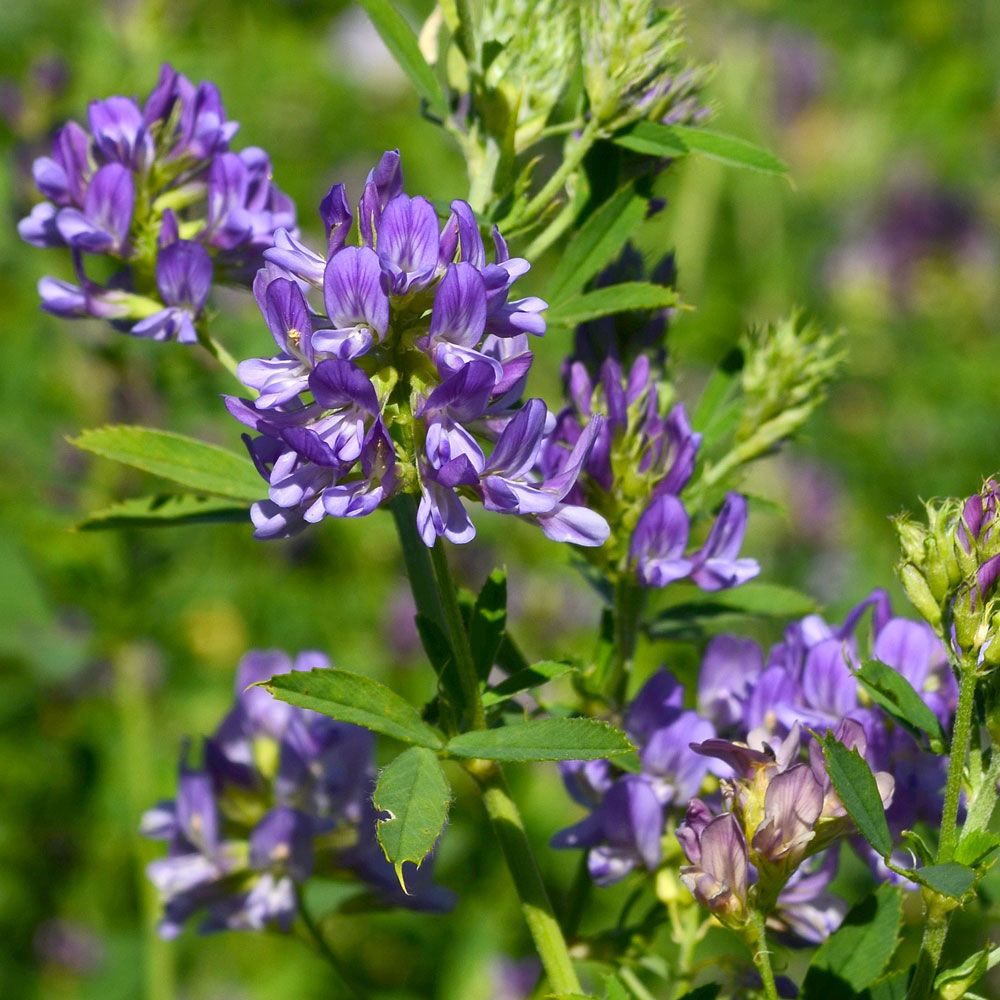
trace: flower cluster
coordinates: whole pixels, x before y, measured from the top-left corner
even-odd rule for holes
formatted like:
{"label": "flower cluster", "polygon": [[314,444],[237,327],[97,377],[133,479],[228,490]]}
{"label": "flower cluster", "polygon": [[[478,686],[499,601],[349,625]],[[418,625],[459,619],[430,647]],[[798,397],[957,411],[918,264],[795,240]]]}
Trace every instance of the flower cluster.
{"label": "flower cluster", "polygon": [[[722,807],[717,814],[700,798],[692,801],[676,834],[690,863],[681,869],[681,878],[697,900],[724,924],[741,928],[748,920],[751,908],[767,913],[781,906],[781,893],[806,859],[818,854],[852,829],[851,821],[830,780],[817,741],[808,740],[808,762],[801,760],[801,730],[797,721],[784,739],[758,749],[739,743],[714,738],[691,746],[696,753],[726,762],[736,777],[722,781]],[[863,755],[867,749],[862,725],[848,717],[835,730],[836,739]],[[892,800],[894,785],[892,776],[883,770],[875,775],[884,806]]]}
{"label": "flower cluster", "polygon": [[[269,157],[255,146],[234,153],[228,146],[239,125],[227,120],[216,86],[206,82],[197,85],[165,64],[157,85],[143,104],[118,95],[90,103],[87,129],[71,120],[56,133],[51,155],[38,158],[33,165],[34,182],[45,198],[18,226],[21,238],[38,247],[70,249],[77,283],[46,277],[38,285],[44,309],[63,317],[98,317],[137,336],[190,343],[197,339],[195,324],[204,309],[213,278],[246,283],[260,265],[262,249],[271,245],[276,229],[295,229],[295,211],[291,200],[272,183]],[[102,285],[87,274],[86,258],[104,258],[114,271]]]}
{"label": "flower cluster", "polygon": [[274,928],[288,931],[298,910],[297,889],[312,875],[358,878],[384,903],[436,910],[450,906],[450,893],[430,883],[426,864],[408,880],[411,895],[403,895],[392,868],[377,845],[371,796],[375,777],[372,736],[369,732],[275,700],[255,684],[281,673],[330,666],[324,655],[303,652],[294,661],[279,651],[252,651],[243,658],[237,670],[235,703],[212,737],[204,740],[201,767],[193,767],[182,757],[176,798],[147,811],[141,823],[144,835],[169,842],[167,857],[150,863],[148,874],[165,903],[160,934],[174,938],[188,920],[201,913],[201,931]]}
{"label": "flower cluster", "polygon": [[568,501],[600,510],[612,525],[613,544],[601,555],[613,572],[632,574],[642,586],[658,588],[686,578],[708,592],[740,585],[759,573],[757,561],[739,556],[747,521],[747,502],[741,494],[728,492],[703,545],[690,547],[691,518],[680,496],[692,477],[702,437],[692,429],[684,404],[677,403],[664,413],[659,401],[661,389],[648,356],[640,353],[626,374],[616,357],[607,356],[595,381],[582,360],[570,363],[566,382],[570,403],[557,417],[555,429],[541,457],[540,474],[546,478],[562,474],[573,448],[600,417],[593,444],[583,464],[583,475],[568,495]]}
{"label": "flower cluster", "polygon": [[[672,860],[666,835],[675,830],[690,864],[681,874],[694,896],[722,920],[737,926],[745,920],[750,887],[771,911],[771,925],[793,940],[820,941],[835,929],[843,908],[824,891],[836,871],[836,854],[826,850],[834,840],[851,832],[849,821],[830,784],[816,740],[803,740],[803,730],[832,731],[842,743],[859,751],[875,772],[894,834],[940,814],[945,776],[943,761],[927,752],[912,735],[863,698],[854,674],[862,659],[856,634],[867,610],[872,609],[872,639],[866,654],[899,671],[948,728],[956,706],[957,690],[944,647],[927,624],[893,616],[886,594],[878,590],[852,610],[841,625],[833,626],[814,614],[790,625],[781,641],[765,653],[753,640],[722,634],[708,643],[701,666],[694,709],[684,707],[684,688],[665,668],[648,679],[625,713],[624,728],[639,750],[640,771],[628,772],[608,761],[572,762],[562,765],[563,780],[572,798],[592,811],[585,819],[555,835],[553,846],[586,849],[590,875],[599,886],[614,883],[636,869],[654,873]],[[859,839],[856,846],[882,877],[891,877],[878,857]],[[696,797],[716,784],[721,778],[722,796],[714,801]]]}
{"label": "flower cluster", "polygon": [[257,399],[227,399],[231,414],[261,434],[247,445],[268,487],[268,497],[251,508],[257,538],[286,537],[325,517],[364,517],[399,492],[419,495],[418,528],[427,546],[440,537],[463,544],[476,534],[463,500],[479,501],[487,510],[524,517],[538,524],[551,539],[600,546],[609,534],[605,519],[568,497],[603,422],[594,419],[567,448],[557,471],[537,475],[540,454],[551,449],[552,419],[540,398],[519,402],[533,357],[527,337],[544,333],[544,301],[533,297],[511,300],[512,286],[530,268],[526,260],[511,257],[499,232],[493,231],[495,259],[490,264],[471,206],[456,200],[442,228],[429,201],[404,194],[399,152],[389,151],[369,174],[357,212],[358,244],[347,243],[355,221],[342,184],[334,185],[320,206],[327,233],[326,253],[320,256],[280,230],[253,288],[280,352],[274,358],[243,361],[237,372]]}

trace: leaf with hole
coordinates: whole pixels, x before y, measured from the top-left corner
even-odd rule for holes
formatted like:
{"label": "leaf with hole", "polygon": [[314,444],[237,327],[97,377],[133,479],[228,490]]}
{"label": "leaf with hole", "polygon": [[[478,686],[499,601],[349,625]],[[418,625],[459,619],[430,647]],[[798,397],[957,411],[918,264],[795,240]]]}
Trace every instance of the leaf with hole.
{"label": "leaf with hole", "polygon": [[406,891],[403,866],[408,861],[418,867],[434,848],[445,826],[451,798],[451,790],[437,757],[431,749],[417,746],[404,751],[380,772],[373,795],[373,805],[380,814],[376,823],[377,838],[388,861],[393,865],[402,888]]}

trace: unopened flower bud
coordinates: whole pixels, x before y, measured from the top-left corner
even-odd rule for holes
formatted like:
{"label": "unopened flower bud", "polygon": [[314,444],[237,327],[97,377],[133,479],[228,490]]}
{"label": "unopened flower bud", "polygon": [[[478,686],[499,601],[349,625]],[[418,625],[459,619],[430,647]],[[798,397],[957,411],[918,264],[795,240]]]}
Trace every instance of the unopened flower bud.
{"label": "unopened flower bud", "polygon": [[941,610],[939,602],[931,591],[927,581],[915,564],[907,563],[902,566],[899,571],[900,580],[908,598],[914,607],[929,624],[936,628],[941,624]]}

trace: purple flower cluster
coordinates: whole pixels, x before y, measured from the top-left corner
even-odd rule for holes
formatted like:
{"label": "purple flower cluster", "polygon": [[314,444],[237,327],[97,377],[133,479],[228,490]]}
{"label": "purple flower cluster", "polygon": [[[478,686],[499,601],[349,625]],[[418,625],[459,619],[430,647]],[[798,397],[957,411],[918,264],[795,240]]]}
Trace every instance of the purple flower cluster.
{"label": "purple flower cluster", "polygon": [[[584,820],[554,836],[553,846],[586,849],[591,878],[599,885],[612,884],[636,869],[653,872],[668,860],[663,838],[675,826],[691,866],[681,872],[695,896],[722,919],[738,924],[746,915],[746,892],[762,876],[774,890],[772,925],[792,938],[819,942],[836,927],[842,908],[824,892],[836,869],[835,853],[823,853],[833,839],[850,831],[844,812],[831,789],[816,742],[802,739],[804,729],[834,732],[845,745],[856,747],[877,774],[894,834],[940,814],[945,773],[941,759],[927,752],[912,735],[862,699],[854,673],[862,661],[857,632],[867,610],[872,609],[871,643],[865,654],[899,671],[948,729],[955,709],[958,692],[943,645],[927,624],[893,616],[886,594],[877,590],[834,627],[815,614],[794,623],[766,654],[753,640],[722,634],[707,645],[699,675],[695,709],[685,709],[683,686],[665,669],[651,676],[625,714],[624,728],[639,750],[640,771],[631,774],[606,761],[566,763],[561,770],[570,796],[592,811]],[[710,773],[721,779],[724,795],[713,807],[697,797]],[[881,863],[860,840],[857,846],[881,876],[888,877]]]}
{"label": "purple flower cluster", "polygon": [[163,899],[164,911],[159,933],[174,938],[189,919],[202,914],[201,931],[289,929],[297,912],[297,888],[313,875],[354,875],[385,903],[435,910],[450,906],[450,893],[430,883],[427,864],[408,880],[411,895],[403,895],[392,868],[377,845],[371,795],[374,784],[373,737],[368,731],[277,701],[254,684],[284,672],[330,666],[323,654],[303,653],[294,660],[279,651],[250,651],[237,667],[235,703],[212,737],[204,740],[201,766],[194,768],[182,756],[176,798],[147,811],[142,820],[143,835],[168,842],[168,856],[151,863],[147,873]]}
{"label": "purple flower cluster", "polygon": [[280,230],[253,287],[279,351],[275,357],[242,362],[239,377],[257,395],[255,399],[227,398],[231,414],[261,435],[246,444],[268,487],[267,498],[251,508],[257,538],[284,537],[326,517],[364,517],[399,492],[419,494],[418,528],[427,546],[440,537],[462,544],[476,535],[464,501],[479,501],[487,510],[529,518],[552,539],[599,546],[609,534],[605,519],[568,497],[602,425],[598,418],[567,445],[558,469],[538,474],[540,455],[551,450],[553,421],[540,398],[519,403],[533,357],[527,337],[545,332],[542,299],[510,299],[513,283],[530,268],[526,260],[511,257],[499,232],[493,231],[494,260],[491,264],[470,205],[456,200],[442,228],[429,201],[404,194],[399,152],[389,151],[369,174],[357,211],[357,245],[346,242],[355,224],[343,184],[334,185],[319,207],[328,236],[325,254],[317,254]]}
{"label": "purple flower cluster", "polygon": [[702,436],[692,430],[684,405],[678,402],[664,415],[659,406],[657,381],[648,356],[640,354],[626,374],[615,356],[605,359],[595,382],[583,361],[570,364],[567,385],[570,404],[556,418],[556,426],[541,457],[540,472],[546,478],[561,474],[574,448],[590,429],[594,441],[583,464],[583,474],[567,496],[568,502],[590,506],[604,513],[615,528],[612,535],[624,551],[607,555],[645,587],[659,588],[686,578],[708,592],[740,585],[760,573],[757,561],[739,556],[747,523],[747,502],[741,494],[728,492],[703,545],[690,547],[691,519],[680,495],[692,478]]}
{"label": "purple flower cluster", "polygon": [[[37,247],[70,249],[77,283],[46,276],[39,285],[43,308],[59,316],[105,318],[136,336],[189,343],[196,341],[195,323],[204,308],[214,276],[246,283],[260,264],[263,249],[271,245],[276,229],[295,229],[294,203],[272,183],[270,160],[263,150],[251,146],[237,153],[228,148],[239,124],[227,120],[217,88],[208,82],[197,85],[165,64],[156,87],[143,104],[121,95],[90,103],[87,129],[71,120],[56,133],[51,156],[38,157],[33,166],[34,181],[45,198],[17,227],[22,238]],[[88,276],[85,261],[88,256],[110,259],[116,271],[103,286]]]}

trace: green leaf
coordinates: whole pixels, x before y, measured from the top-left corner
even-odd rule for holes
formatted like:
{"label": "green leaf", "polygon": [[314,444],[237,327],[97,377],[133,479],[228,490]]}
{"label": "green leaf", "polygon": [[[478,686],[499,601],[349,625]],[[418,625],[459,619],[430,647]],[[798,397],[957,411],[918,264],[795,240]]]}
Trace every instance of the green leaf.
{"label": "green leaf", "polygon": [[774,584],[752,582],[739,587],[719,592],[714,596],[705,595],[697,601],[683,602],[666,608],[648,626],[649,635],[654,638],[683,638],[693,627],[697,628],[720,618],[737,616],[742,617],[800,618],[815,611],[818,606],[812,598],[792,588]]}
{"label": "green leaf", "polygon": [[925,886],[938,894],[957,899],[965,895],[974,885],[976,876],[974,871],[966,865],[955,862],[944,863],[906,871],[907,875],[915,881]]}
{"label": "green leaf", "polygon": [[897,970],[876,981],[861,994],[859,1000],[905,1000],[911,975],[911,968]]}
{"label": "green leaf", "polygon": [[292,672],[275,676],[261,685],[277,698],[297,707],[314,710],[337,720],[361,726],[405,742],[436,749],[442,747],[444,741],[436,730],[423,721],[415,708],[388,687],[368,677],[342,670],[329,668]]}
{"label": "green leaf", "polygon": [[871,696],[889,714],[915,735],[925,734],[930,738],[931,744],[939,753],[944,751],[944,734],[938,719],[907,680],[895,669],[877,660],[869,660],[854,674]]}
{"label": "green leaf", "polygon": [[617,976],[610,975],[605,978],[605,1000],[631,1000],[629,991]]}
{"label": "green leaf", "polygon": [[505,633],[507,617],[507,582],[505,570],[497,568],[491,572],[477,598],[473,608],[469,625],[469,640],[475,666],[480,679],[485,680],[495,662],[497,651]]}
{"label": "green leaf", "polygon": [[232,523],[247,522],[249,518],[247,505],[229,500],[188,494],[175,495],[162,494],[120,501],[107,508],[90,514],[76,526],[78,530],[87,531],[136,527],[151,527],[206,523]]}
{"label": "green leaf", "polygon": [[696,127],[677,125],[669,127],[691,153],[697,153],[730,165],[771,174],[784,175],[788,173],[788,166],[780,159],[768,151],[736,136]]}
{"label": "green leaf", "polygon": [[967,995],[969,989],[984,976],[990,967],[991,947],[988,943],[984,949],[973,954],[958,965],[940,972],[934,980],[934,1000],[960,1000]]}
{"label": "green leaf", "polygon": [[576,669],[572,664],[560,661],[541,661],[511,675],[483,694],[483,705],[489,707],[501,703],[521,692],[536,687]]}
{"label": "green leaf", "polygon": [[249,503],[259,500],[266,494],[266,487],[248,456],[175,433],[138,426],[118,425],[86,430],[69,442],[78,448],[183,485],[197,492]]}
{"label": "green leaf", "polygon": [[978,868],[988,861],[992,863],[995,859],[991,857],[1000,847],[1000,837],[990,832],[981,830],[965,830],[962,835],[954,855],[954,860],[961,864],[974,868]]}
{"label": "green leaf", "polygon": [[646,155],[667,158],[675,158],[685,156],[690,148],[674,128],[656,123],[655,122],[640,122],[614,137],[615,144],[631,151]]}
{"label": "green leaf", "polygon": [[634,747],[623,733],[607,723],[585,718],[552,718],[513,724],[493,729],[463,733],[450,740],[445,750],[454,757],[487,759],[512,762],[602,759],[631,751]]}
{"label": "green leaf", "polygon": [[677,305],[679,301],[677,290],[660,285],[643,282],[625,282],[619,284],[591,291],[562,302],[549,309],[546,315],[548,323],[552,325],[571,326],[600,317],[635,310],[648,310],[665,308]]}
{"label": "green leaf", "polygon": [[828,774],[842,803],[861,834],[883,858],[888,858],[892,850],[892,842],[883,805],[874,776],[869,766],[856,750],[849,750],[828,731],[823,738],[822,746]]}
{"label": "green leaf", "polygon": [[410,79],[418,93],[439,116],[444,117],[448,111],[445,96],[439,81],[421,53],[416,35],[390,0],[359,0],[385,44],[399,65]]}
{"label": "green leaf", "polygon": [[854,906],[846,916],[840,928],[822,944],[813,957],[803,982],[802,1000],[826,1000],[833,997],[849,997],[861,992],[876,981],[888,964],[896,948],[902,916],[902,893],[898,886],[882,885],[875,892]]}
{"label": "green leaf", "polygon": [[380,772],[373,795],[374,808],[387,816],[376,821],[377,838],[387,859],[394,867],[401,886],[406,891],[402,865],[408,861],[418,866],[433,849],[446,823],[451,796],[450,786],[433,750],[418,746],[404,751]]}
{"label": "green leaf", "polygon": [[563,252],[554,273],[547,286],[548,300],[557,306],[582,288],[615,256],[644,217],[647,210],[647,200],[636,192],[635,182],[621,188],[590,216]]}

